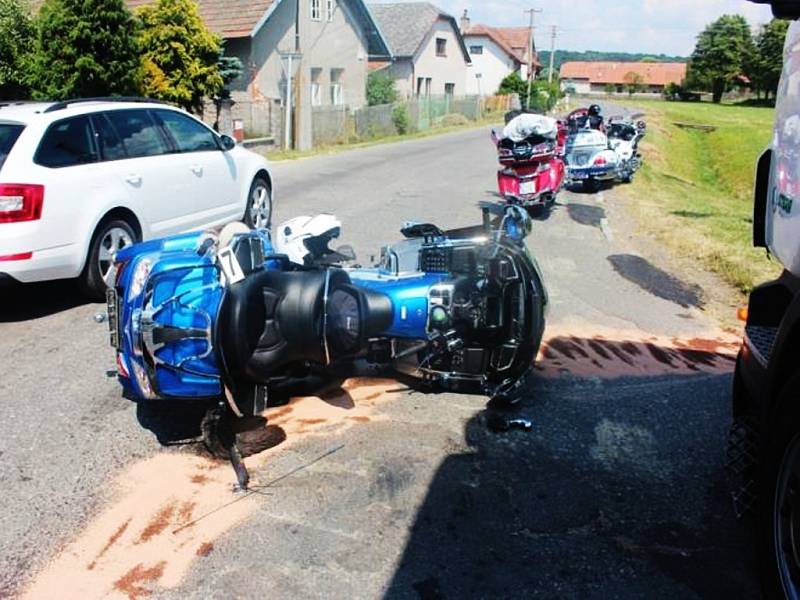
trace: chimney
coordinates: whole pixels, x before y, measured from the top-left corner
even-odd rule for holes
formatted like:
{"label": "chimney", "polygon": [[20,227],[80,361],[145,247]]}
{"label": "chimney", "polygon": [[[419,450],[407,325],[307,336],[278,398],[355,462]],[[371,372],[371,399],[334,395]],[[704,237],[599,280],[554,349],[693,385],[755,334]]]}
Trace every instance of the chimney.
{"label": "chimney", "polygon": [[468,11],[469,10],[465,9],[462,16],[460,21],[460,25],[461,33],[463,34],[467,33],[470,28],[470,19],[468,15]]}

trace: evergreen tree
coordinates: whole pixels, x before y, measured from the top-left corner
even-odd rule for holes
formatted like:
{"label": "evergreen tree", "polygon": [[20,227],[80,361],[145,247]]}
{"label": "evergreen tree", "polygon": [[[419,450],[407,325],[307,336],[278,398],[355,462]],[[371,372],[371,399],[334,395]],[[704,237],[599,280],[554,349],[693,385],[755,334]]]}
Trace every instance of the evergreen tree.
{"label": "evergreen tree", "polygon": [[130,95],[136,93],[135,73],[138,60],[134,40],[134,22],[122,0],[45,0],[36,22],[37,35],[29,71],[29,82],[35,98],[48,100],[115,95]]}
{"label": "evergreen tree", "polygon": [[709,25],[698,37],[697,44],[690,60],[687,76],[687,81],[691,83],[690,87],[711,90],[715,104],[721,102],[723,93],[728,90],[735,79],[749,71],[749,62],[757,53],[749,25],[742,15],[724,15]]}
{"label": "evergreen tree", "polygon": [[138,74],[142,92],[148,96],[174,103],[196,113],[202,113],[204,98],[214,98],[223,89],[223,78],[220,72],[219,62],[221,50],[221,38],[206,28],[199,14],[197,1],[189,0],[159,0],[156,4],[144,6],[137,11],[140,25],[137,41],[142,55]]}
{"label": "evergreen tree", "polygon": [[26,7],[21,4],[19,0],[0,0],[0,99],[25,99],[29,92],[26,80],[28,54],[34,40],[34,31],[33,24]]}

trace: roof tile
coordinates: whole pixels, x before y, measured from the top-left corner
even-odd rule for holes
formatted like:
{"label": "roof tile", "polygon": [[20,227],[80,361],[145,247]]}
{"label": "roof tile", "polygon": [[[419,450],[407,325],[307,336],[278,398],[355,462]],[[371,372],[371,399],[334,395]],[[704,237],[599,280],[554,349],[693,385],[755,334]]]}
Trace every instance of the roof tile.
{"label": "roof tile", "polygon": [[683,63],[615,62],[598,62],[575,61],[562,64],[559,79],[588,79],[591,83],[606,84],[624,84],[629,82],[628,74],[633,73],[639,74],[647,85],[660,85],[664,86],[670,83],[681,83],[686,76],[687,64]]}

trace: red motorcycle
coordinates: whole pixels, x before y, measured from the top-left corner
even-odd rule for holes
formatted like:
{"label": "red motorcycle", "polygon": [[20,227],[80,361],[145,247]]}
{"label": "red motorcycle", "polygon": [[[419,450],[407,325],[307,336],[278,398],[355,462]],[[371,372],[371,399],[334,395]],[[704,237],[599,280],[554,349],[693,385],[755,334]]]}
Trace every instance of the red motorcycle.
{"label": "red motorcycle", "polygon": [[565,175],[565,164],[563,159],[566,143],[567,129],[565,124],[540,115],[522,114],[509,121],[501,138],[493,129],[492,139],[496,146],[499,160],[502,167],[497,173],[498,189],[499,195],[508,202],[520,205],[531,212],[552,206],[564,183]]}

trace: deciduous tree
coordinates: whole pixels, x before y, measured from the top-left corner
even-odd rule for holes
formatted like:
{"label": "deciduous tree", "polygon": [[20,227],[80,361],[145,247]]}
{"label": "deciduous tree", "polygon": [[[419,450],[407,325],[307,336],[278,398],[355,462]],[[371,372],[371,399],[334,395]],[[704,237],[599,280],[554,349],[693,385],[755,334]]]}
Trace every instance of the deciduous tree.
{"label": "deciduous tree", "polygon": [[784,42],[788,28],[788,21],[774,19],[763,27],[756,37],[756,44],[758,51],[751,77],[759,90],[765,92],[768,99],[770,94],[776,94],[782,70]]}
{"label": "deciduous tree", "polygon": [[34,97],[41,99],[60,99],[116,95],[130,95],[136,93],[135,73],[138,60],[134,39],[134,21],[122,0],[46,0],[36,20],[36,40],[29,68],[29,81]]}
{"label": "deciduous tree", "polygon": [[735,79],[747,72],[747,62],[757,53],[749,25],[742,15],[724,15],[709,25],[699,36],[695,49],[691,57],[687,79],[695,86],[699,86],[712,92],[714,102],[720,103],[724,92],[728,90]]}
{"label": "deciduous tree", "polygon": [[197,1],[189,0],[159,0],[154,4],[138,8],[137,17],[140,23],[137,40],[141,55],[138,77],[142,92],[147,96],[174,103],[196,113],[202,113],[204,98],[214,98],[223,88],[223,80],[218,63],[221,50],[221,38],[206,28],[199,14]]}

